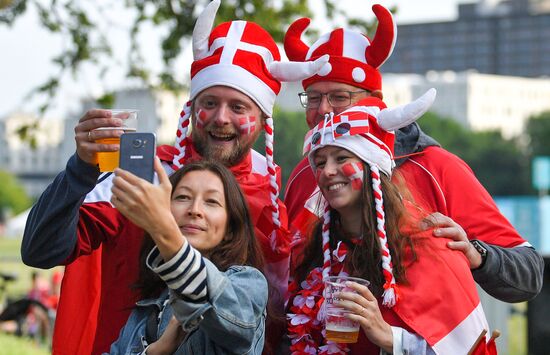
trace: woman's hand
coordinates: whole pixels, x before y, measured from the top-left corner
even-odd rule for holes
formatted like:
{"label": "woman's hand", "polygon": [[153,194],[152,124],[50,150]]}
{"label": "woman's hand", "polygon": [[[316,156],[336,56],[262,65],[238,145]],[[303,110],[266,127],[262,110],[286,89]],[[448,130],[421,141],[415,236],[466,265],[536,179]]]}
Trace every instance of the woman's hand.
{"label": "woman's hand", "polygon": [[145,180],[140,178],[129,172],[119,168],[114,170],[111,202],[119,212],[135,224],[148,232],[155,242],[164,260],[168,260],[176,254],[183,244],[184,238],[181,234],[178,226],[171,212],[171,183],[158,158],[156,156],[154,166],[159,179],[160,185],[154,185]]}
{"label": "woman's hand", "polygon": [[437,237],[452,239],[447,245],[450,249],[462,251],[466,257],[470,265],[470,269],[474,269],[480,266],[482,262],[482,257],[470,242],[464,229],[450,218],[438,212],[436,212],[425,218],[422,224],[424,230],[431,228],[433,228],[433,235]]}
{"label": "woman's hand", "polygon": [[393,349],[393,336],[391,327],[383,318],[380,311],[377,300],[367,287],[354,282],[349,282],[345,285],[353,289],[358,293],[344,292],[334,295],[338,298],[337,305],[345,309],[350,312],[346,317],[359,323],[363,331],[370,341],[382,348],[387,352],[392,353]]}
{"label": "woman's hand", "polygon": [[159,339],[155,342],[151,344],[147,347],[147,355],[165,355],[174,354],[185,337],[185,333],[181,327],[179,321],[174,317],[172,317],[168,325],[163,333]]}

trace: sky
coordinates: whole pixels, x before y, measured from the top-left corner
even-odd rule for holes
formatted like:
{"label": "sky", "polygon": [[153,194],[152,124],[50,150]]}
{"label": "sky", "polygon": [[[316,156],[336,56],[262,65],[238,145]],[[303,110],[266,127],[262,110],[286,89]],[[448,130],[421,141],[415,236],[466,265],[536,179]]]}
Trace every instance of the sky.
{"label": "sky", "polygon": [[[50,60],[64,45],[59,38],[40,28],[36,14],[31,11],[18,19],[11,28],[0,24],[0,44],[3,52],[0,56],[0,117],[16,111],[30,111],[36,106],[26,98],[28,93],[56,72]],[[87,65],[78,75],[78,81],[74,80],[71,75],[64,76],[61,92],[47,116],[58,117],[79,109],[80,101],[82,97],[91,97],[101,94],[103,89],[112,90],[128,84],[122,69],[110,72],[106,82],[98,82],[96,68]],[[387,6],[398,5],[397,24],[451,20],[457,17],[457,3],[472,2],[472,0],[379,0],[378,3]],[[127,49],[127,43],[124,36],[124,20],[129,17],[124,15],[122,9],[109,8],[110,19],[120,25],[109,29],[109,36],[117,46],[118,60],[124,61],[124,54]],[[371,6],[375,1],[355,0],[340,0],[341,5],[349,14],[365,13],[366,18],[372,18]],[[153,44],[151,52],[146,55],[147,62],[154,66],[158,66],[160,62],[160,53]],[[158,31],[145,31],[142,36],[144,43],[158,43]],[[191,53],[187,51],[182,54],[176,63],[176,67],[189,67]],[[310,0],[310,4],[314,7],[317,0]],[[317,21],[314,26],[322,28]]]}

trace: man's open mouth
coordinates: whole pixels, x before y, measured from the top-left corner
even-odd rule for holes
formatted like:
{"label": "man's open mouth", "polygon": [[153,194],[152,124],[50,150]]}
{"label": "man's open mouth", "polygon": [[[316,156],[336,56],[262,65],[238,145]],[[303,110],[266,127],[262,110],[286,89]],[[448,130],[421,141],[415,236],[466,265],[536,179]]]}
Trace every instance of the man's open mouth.
{"label": "man's open mouth", "polygon": [[209,136],[214,140],[222,141],[226,141],[227,142],[233,140],[237,135],[233,133],[223,133],[213,132],[209,132]]}

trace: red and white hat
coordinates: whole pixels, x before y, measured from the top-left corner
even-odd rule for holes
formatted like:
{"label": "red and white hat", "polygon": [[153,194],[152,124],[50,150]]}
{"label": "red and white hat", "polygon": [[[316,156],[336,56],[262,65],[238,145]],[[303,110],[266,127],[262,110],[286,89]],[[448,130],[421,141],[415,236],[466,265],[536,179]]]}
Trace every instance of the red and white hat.
{"label": "red and white hat", "polygon": [[312,61],[281,62],[278,47],[268,32],[255,23],[246,21],[234,21],[223,23],[212,29],[216,13],[220,5],[220,0],[212,0],[197,19],[193,33],[193,53],[194,61],[191,67],[191,84],[190,101],[185,104],[180,116],[175,147],[180,151],[174,156],[173,163],[179,169],[185,162],[192,103],[199,93],[208,88],[215,86],[227,86],[242,92],[253,100],[267,117],[265,121],[266,157],[267,170],[270,176],[271,196],[273,211],[273,222],[280,227],[277,202],[279,191],[276,176],[276,167],[273,160],[273,122],[272,115],[275,99],[281,88],[281,81],[298,81],[314,75],[328,60],[328,55]]}
{"label": "red and white hat", "polygon": [[[324,120],[307,133],[304,150],[309,152],[308,156],[311,168],[315,171],[314,159],[315,151],[326,146],[336,146],[350,151],[370,166],[371,178],[377,224],[377,233],[380,242],[382,255],[382,270],[385,279],[383,299],[383,304],[389,307],[394,306],[397,300],[395,279],[393,275],[393,268],[385,228],[385,217],[380,176],[381,171],[390,177],[394,164],[393,160],[394,144],[394,131],[415,121],[426,112],[435,99],[436,89],[431,89],[421,97],[412,103],[389,110],[381,99],[374,97],[368,97],[360,101],[354,106],[335,116],[331,113],[326,115]],[[330,275],[330,254],[329,245],[330,215],[328,207],[323,214],[323,226],[322,230],[324,258],[323,269],[323,278]]]}
{"label": "red and white hat", "polygon": [[323,35],[310,47],[301,40],[301,35],[309,27],[310,19],[302,17],[291,24],[285,36],[284,43],[285,52],[290,60],[301,61],[313,60],[327,54],[330,56],[329,63],[325,64],[318,73],[302,82],[304,89],[315,82],[324,81],[331,81],[344,83],[370,91],[381,90],[382,80],[379,68],[390,56],[396,43],[397,28],[390,11],[377,3],[372,8],[379,21],[375,36],[371,42],[364,34],[341,28]]}

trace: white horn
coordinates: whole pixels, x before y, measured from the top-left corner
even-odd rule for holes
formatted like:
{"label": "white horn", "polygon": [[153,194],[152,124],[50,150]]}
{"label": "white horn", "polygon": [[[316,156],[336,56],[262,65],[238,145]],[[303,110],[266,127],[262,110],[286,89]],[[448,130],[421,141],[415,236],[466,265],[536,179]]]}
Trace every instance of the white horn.
{"label": "white horn", "polygon": [[278,80],[287,82],[300,81],[315,75],[329,60],[329,55],[325,54],[314,61],[298,62],[283,62],[277,61],[270,64],[268,69],[273,76]]}
{"label": "white horn", "polygon": [[415,121],[427,111],[434,102],[436,95],[436,90],[432,87],[422,96],[416,100],[408,104],[391,109],[383,109],[379,114],[377,120],[380,127],[387,131],[392,131],[406,126]]}
{"label": "white horn", "polygon": [[208,50],[208,41],[214,22],[217,11],[220,5],[220,0],[212,0],[197,18],[193,32],[192,40],[193,50],[193,56],[194,60],[199,60],[207,56]]}

